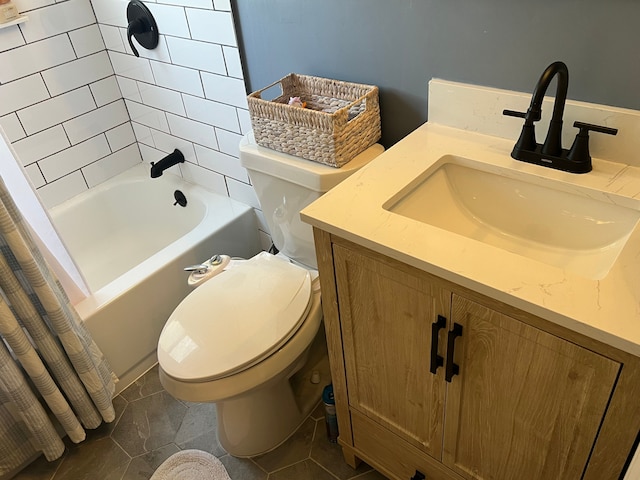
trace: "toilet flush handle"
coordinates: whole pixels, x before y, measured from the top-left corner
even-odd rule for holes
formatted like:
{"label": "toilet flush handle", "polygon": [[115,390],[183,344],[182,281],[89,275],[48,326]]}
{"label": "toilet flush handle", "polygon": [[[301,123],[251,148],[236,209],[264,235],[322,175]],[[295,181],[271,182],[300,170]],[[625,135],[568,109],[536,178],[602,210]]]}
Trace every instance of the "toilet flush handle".
{"label": "toilet flush handle", "polygon": [[198,265],[193,265],[185,267],[183,270],[188,272],[192,272],[196,274],[205,274],[209,270],[210,266],[205,264],[200,264]]}
{"label": "toilet flush handle", "polygon": [[231,258],[227,255],[218,255],[216,254],[201,264],[193,265],[184,268],[184,270],[190,272],[187,282],[189,286],[196,287],[207,281],[220,273],[230,266]]}

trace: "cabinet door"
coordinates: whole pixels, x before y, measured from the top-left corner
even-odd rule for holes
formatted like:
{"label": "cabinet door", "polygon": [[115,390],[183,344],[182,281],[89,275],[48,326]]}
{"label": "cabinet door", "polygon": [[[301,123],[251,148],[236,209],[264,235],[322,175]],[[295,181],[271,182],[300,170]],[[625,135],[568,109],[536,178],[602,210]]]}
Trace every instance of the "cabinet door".
{"label": "cabinet door", "polygon": [[[441,459],[444,391],[443,368],[438,368],[437,374],[430,373],[431,327],[439,315],[448,316],[451,294],[420,277],[392,267],[386,263],[334,244],[334,256],[349,401],[350,406],[430,455]],[[445,328],[440,333],[440,354],[444,355]]]}
{"label": "cabinet door", "polygon": [[620,365],[612,360],[470,301],[453,295],[452,321],[462,326],[462,336],[455,340],[454,358],[460,372],[447,387],[443,462],[467,479],[536,480],[577,480],[581,478],[616,380]]}

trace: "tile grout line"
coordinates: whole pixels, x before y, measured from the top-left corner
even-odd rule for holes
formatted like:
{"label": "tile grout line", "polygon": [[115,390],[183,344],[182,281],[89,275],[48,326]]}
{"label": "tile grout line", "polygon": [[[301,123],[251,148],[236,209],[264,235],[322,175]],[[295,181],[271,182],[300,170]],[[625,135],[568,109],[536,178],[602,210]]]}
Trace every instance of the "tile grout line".
{"label": "tile grout line", "polygon": [[[334,478],[338,480],[340,480],[339,477],[338,477],[321,464],[314,459],[310,457],[309,460],[310,460],[318,466],[325,471]],[[351,478],[353,477],[348,477]]]}

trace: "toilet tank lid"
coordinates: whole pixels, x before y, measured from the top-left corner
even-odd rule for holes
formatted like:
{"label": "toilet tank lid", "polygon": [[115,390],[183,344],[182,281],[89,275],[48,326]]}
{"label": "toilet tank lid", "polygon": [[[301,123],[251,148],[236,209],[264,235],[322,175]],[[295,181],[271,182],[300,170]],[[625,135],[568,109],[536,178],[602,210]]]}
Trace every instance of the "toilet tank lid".
{"label": "toilet tank lid", "polygon": [[338,184],[382,153],[385,149],[379,144],[374,144],[340,168],[333,167],[259,146],[254,139],[253,132],[249,132],[240,142],[240,162],[245,168],[263,173],[286,180],[317,192],[324,193]]}
{"label": "toilet tank lid", "polygon": [[243,370],[257,363],[278,349],[293,336],[307,315],[311,302],[311,279],[307,270],[269,254],[264,252],[212,278],[189,294],[176,308],[162,330],[158,345],[158,359],[161,366],[168,375],[186,382],[196,382],[221,378]]}

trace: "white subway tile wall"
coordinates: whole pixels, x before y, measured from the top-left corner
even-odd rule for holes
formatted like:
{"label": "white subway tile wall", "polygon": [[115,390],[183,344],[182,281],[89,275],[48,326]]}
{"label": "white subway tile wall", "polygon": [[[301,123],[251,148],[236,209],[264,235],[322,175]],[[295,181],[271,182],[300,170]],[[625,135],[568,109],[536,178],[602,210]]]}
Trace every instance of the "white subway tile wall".
{"label": "white subway tile wall", "polygon": [[237,114],[237,109],[232,106],[187,95],[183,95],[183,99],[185,106],[188,118],[215,126],[234,132],[239,130],[239,122]]}
{"label": "white subway tile wall", "polygon": [[120,99],[114,102],[82,115],[63,123],[63,126],[71,143],[76,144],[111,129],[128,122],[129,118],[123,100]]}
{"label": "white subway tile wall", "polygon": [[[0,117],[0,126],[2,127],[10,142],[14,142],[26,136],[26,134],[20,123],[16,114],[14,113]],[[2,100],[0,100],[1,105]]]}
{"label": "white subway tile wall", "polygon": [[96,108],[96,104],[88,86],[84,86],[80,88],[58,96],[53,97],[42,102],[25,108],[17,112],[19,119],[28,135],[33,134],[59,123],[73,118]]}
{"label": "white subway tile wall", "polygon": [[72,146],[60,124],[41,132],[14,142],[13,146],[22,164],[26,166],[38,161],[48,156]]}
{"label": "white subway tile wall", "polygon": [[117,127],[107,131],[106,134],[107,140],[112,151],[118,151],[137,142],[136,140],[134,132],[130,122],[127,122]]}
{"label": "white subway tile wall", "polygon": [[[113,155],[101,159],[85,167],[83,171],[85,178],[90,188],[125,170],[126,170],[139,163],[139,151],[138,147],[135,143],[116,151]],[[106,136],[109,137],[109,131]]]}
{"label": "white subway tile wall", "polygon": [[25,168],[26,173],[29,178],[36,189],[46,184],[46,182],[37,164],[33,164],[26,167]]}
{"label": "white subway tile wall", "polygon": [[[187,162],[171,169],[187,180],[254,206],[260,220],[262,216],[246,170],[239,163],[238,142],[251,128],[247,106],[242,64],[229,0],[150,0],[145,3],[154,14],[161,35],[157,49],[147,50],[136,44],[140,57],[134,57],[127,40],[126,0],[14,0],[19,10],[30,16],[26,23],[0,30],[0,123],[10,139],[45,205],[52,206],[99,183],[141,161],[156,161],[179,147]],[[259,223],[263,238],[269,238],[263,221]]]}
{"label": "white subway tile wall", "polygon": [[27,43],[31,43],[57,35],[66,33],[84,26],[95,24],[95,17],[90,3],[85,0],[67,0],[67,1],[29,12],[29,21],[20,28]]}
{"label": "white subway tile wall", "polygon": [[0,70],[0,82],[4,84],[20,78],[72,60],[76,58],[68,35],[64,34],[42,40],[0,53],[0,63],[2,67]]}
{"label": "white subway tile wall", "polygon": [[223,53],[228,75],[229,77],[243,78],[243,73],[241,60],[239,50],[237,47],[222,46]]}
{"label": "white subway tile wall", "polygon": [[205,97],[212,100],[244,108],[248,108],[247,103],[247,97],[244,82],[240,79],[214,74],[206,73],[202,72],[202,81],[204,85]]}
{"label": "white subway tile wall", "polygon": [[[50,97],[40,73],[8,83],[0,82],[0,115],[5,115],[46,99]],[[0,64],[4,69],[4,63],[0,60]]]}
{"label": "white subway tile wall", "polygon": [[50,208],[63,202],[87,190],[88,186],[84,177],[80,170],[78,170],[70,174],[61,178],[55,182],[45,184],[37,189],[40,198],[46,208]]}
{"label": "white subway tile wall", "polygon": [[104,134],[101,134],[44,159],[38,163],[46,181],[51,182],[78,170],[87,163],[91,163],[104,157],[110,153],[108,143]]}
{"label": "white subway tile wall", "polygon": [[103,51],[86,57],[51,68],[42,72],[41,73],[51,95],[55,96],[105,78],[113,75],[113,70],[109,62],[106,52]]}
{"label": "white subway tile wall", "polygon": [[90,88],[98,107],[102,106],[122,98],[122,94],[115,76],[111,76],[100,81],[90,84]]}
{"label": "white subway tile wall", "polygon": [[14,0],[19,11],[28,15],[28,22],[0,29],[0,122],[45,205],[50,207],[123,170],[121,158],[126,150],[129,163],[142,161],[127,111],[91,5],[90,0]]}
{"label": "white subway tile wall", "polygon": [[188,164],[175,168],[184,178],[217,192],[245,201],[246,195],[235,195],[228,185],[232,181],[243,183],[251,189],[249,177],[239,163],[238,143],[242,135],[251,128],[246,102],[246,91],[230,2],[205,0],[164,0],[146,3],[156,20],[160,34],[159,47],[150,51],[136,46],[142,58],[133,57],[126,38],[126,25],[122,13],[126,8],[126,0],[93,0],[94,11],[125,102],[133,125],[133,129],[144,161],[154,161],[177,148],[182,149]]}
{"label": "white subway tile wall", "polygon": [[18,28],[14,29],[5,28],[5,29],[0,30],[0,52],[26,44]]}
{"label": "white subway tile wall", "polygon": [[69,32],[73,47],[78,57],[81,57],[102,51],[105,48],[99,28],[97,24],[93,24],[77,30],[73,30]]}

